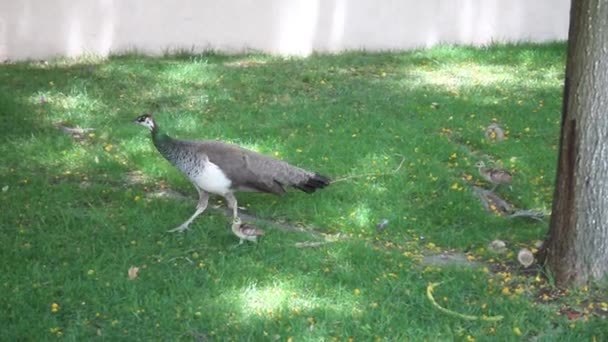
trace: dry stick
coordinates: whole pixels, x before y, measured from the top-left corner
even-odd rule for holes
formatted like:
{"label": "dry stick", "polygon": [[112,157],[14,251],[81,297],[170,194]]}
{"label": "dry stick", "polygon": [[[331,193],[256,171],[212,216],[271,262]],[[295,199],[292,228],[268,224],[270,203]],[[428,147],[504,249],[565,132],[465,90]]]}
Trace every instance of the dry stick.
{"label": "dry stick", "polygon": [[299,242],[295,243],[295,247],[300,248],[314,248],[322,246],[329,243],[334,242],[332,241],[320,241],[318,242],[307,241],[303,242]]}
{"label": "dry stick", "polygon": [[512,218],[519,217],[525,217],[536,220],[541,221],[543,221],[543,218],[548,215],[541,211],[535,210],[517,210],[506,217]]}
{"label": "dry stick", "polygon": [[506,214],[511,213],[514,209],[512,205],[503,199],[493,192],[473,185],[473,190],[479,197],[486,210],[489,212],[492,212],[491,206],[494,205],[496,209],[501,212],[499,213]]}
{"label": "dry stick", "polygon": [[167,262],[173,262],[177,260],[182,259],[186,260],[188,263],[193,264],[195,263],[190,259],[191,258],[180,256],[176,257],[174,257],[170,259],[167,260]]}
{"label": "dry stick", "polygon": [[61,124],[56,124],[56,127],[63,132],[70,135],[79,135],[86,134],[96,130],[93,128],[81,128],[75,127],[77,128],[69,127],[65,126]]}
{"label": "dry stick", "polygon": [[401,168],[405,161],[405,157],[402,157],[402,159],[397,168],[389,172],[383,173],[371,173],[355,175],[346,176],[335,179],[331,181],[332,184],[338,182],[353,179],[359,178],[377,176],[375,177],[393,175],[397,173]]}

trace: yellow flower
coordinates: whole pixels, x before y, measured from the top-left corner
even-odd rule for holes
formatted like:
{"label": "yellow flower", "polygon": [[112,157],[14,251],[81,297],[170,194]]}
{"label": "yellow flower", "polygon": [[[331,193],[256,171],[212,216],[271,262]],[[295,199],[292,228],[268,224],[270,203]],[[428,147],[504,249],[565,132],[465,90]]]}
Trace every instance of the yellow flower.
{"label": "yellow flower", "polygon": [[505,287],[501,290],[501,294],[506,295],[510,295],[511,293],[510,289],[509,287]]}
{"label": "yellow flower", "polygon": [[356,288],[357,289],[353,289],[355,290],[353,291],[355,295],[360,295],[361,291],[360,289]]}
{"label": "yellow flower", "polygon": [[458,183],[453,183],[455,184],[451,185],[450,189],[459,191],[463,189],[462,188]]}
{"label": "yellow flower", "polygon": [[52,303],[51,306],[51,312],[55,313],[59,311],[60,307],[59,304],[55,303]]}
{"label": "yellow flower", "polygon": [[520,336],[522,333],[519,327],[514,327],[513,330],[514,334]]}

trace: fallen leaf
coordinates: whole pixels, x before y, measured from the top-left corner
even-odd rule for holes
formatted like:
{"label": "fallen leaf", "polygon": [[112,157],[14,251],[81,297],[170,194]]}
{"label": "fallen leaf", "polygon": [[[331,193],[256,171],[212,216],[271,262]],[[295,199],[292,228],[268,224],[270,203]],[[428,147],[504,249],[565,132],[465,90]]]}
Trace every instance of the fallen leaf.
{"label": "fallen leaf", "polygon": [[565,308],[561,310],[560,309],[560,314],[566,317],[570,320],[576,320],[582,317],[582,313],[575,310],[571,308]]}
{"label": "fallen leaf", "polygon": [[133,280],[137,278],[138,276],[139,268],[135,266],[131,266],[128,271],[128,276],[129,280]]}

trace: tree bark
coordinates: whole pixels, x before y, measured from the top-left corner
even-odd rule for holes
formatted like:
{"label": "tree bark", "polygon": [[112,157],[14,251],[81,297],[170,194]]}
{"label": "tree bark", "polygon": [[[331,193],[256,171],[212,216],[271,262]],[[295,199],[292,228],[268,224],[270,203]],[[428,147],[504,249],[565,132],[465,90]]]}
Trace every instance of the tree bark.
{"label": "tree bark", "polygon": [[562,115],[562,125],[556,184],[548,239],[540,255],[559,286],[579,285],[608,277],[608,0],[573,0],[571,5],[567,60]]}

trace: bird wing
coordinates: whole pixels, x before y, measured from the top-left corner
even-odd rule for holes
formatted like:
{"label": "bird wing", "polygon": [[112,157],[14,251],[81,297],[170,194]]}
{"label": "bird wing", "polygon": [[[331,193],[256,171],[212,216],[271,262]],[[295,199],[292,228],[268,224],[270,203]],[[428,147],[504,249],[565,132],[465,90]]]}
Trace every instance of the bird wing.
{"label": "bird wing", "polygon": [[240,147],[235,145],[214,141],[206,141],[199,144],[199,151],[207,155],[210,161],[218,166],[232,182],[232,186],[238,190],[251,190],[271,193],[280,195],[285,192],[284,185],[293,185],[285,181],[285,177],[280,177],[283,173],[293,167],[286,163],[281,161]]}
{"label": "bird wing", "polygon": [[490,172],[490,176],[494,182],[503,183],[510,183],[512,180],[512,176],[508,171],[500,169],[491,169]]}
{"label": "bird wing", "polygon": [[242,233],[247,236],[261,236],[265,234],[266,233],[262,230],[253,226],[247,224],[247,225],[244,224],[239,228]]}
{"label": "bird wing", "polygon": [[321,175],[300,168],[283,161],[243,148],[239,146],[218,141],[195,141],[172,139],[171,144],[157,145],[162,154],[175,165],[173,155],[180,155],[183,160],[184,155],[199,156],[198,160],[203,159],[202,155],[222,170],[232,183],[231,187],[236,190],[245,191],[257,191],[282,195],[285,191],[285,186],[291,186],[306,192],[311,193],[330,184],[330,179]]}

